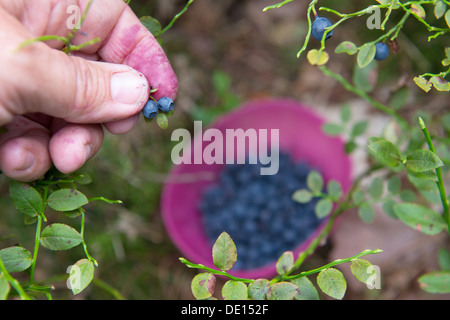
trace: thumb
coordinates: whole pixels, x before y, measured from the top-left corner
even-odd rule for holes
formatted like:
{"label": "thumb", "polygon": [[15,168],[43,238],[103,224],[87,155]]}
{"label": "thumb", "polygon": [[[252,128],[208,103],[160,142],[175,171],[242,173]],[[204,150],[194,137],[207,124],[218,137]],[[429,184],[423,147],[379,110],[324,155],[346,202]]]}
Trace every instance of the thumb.
{"label": "thumb", "polygon": [[[145,76],[139,72],[128,66],[87,60],[82,58],[68,55],[58,50],[52,49],[42,43],[37,43],[24,48],[13,58],[14,62],[10,63],[10,68],[16,68],[12,72],[17,76],[9,80],[12,84],[9,89],[18,91],[14,94],[5,95],[14,99],[7,101],[9,111],[14,114],[20,113],[37,112],[60,118],[73,123],[101,123],[115,121],[131,117],[139,112],[149,97],[149,85]],[[0,105],[6,103],[0,100]]]}

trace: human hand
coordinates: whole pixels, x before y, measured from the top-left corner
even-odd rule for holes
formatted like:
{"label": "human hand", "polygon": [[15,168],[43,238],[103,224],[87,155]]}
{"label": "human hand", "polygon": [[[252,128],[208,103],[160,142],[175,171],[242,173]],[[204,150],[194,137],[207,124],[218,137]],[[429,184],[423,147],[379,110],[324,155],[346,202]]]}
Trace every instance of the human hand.
{"label": "human hand", "polygon": [[72,44],[78,45],[98,37],[100,41],[70,55],[61,51],[63,43],[55,40],[30,44],[18,51],[16,50],[24,41],[44,35],[57,35],[66,37],[71,31],[66,24],[70,15],[67,11],[68,6],[78,2],[82,13],[89,0],[72,1],[68,0],[9,0],[0,2],[0,42],[2,46],[0,55],[0,124],[8,131],[0,135],[0,168],[5,175],[20,181],[31,181],[39,178],[53,165],[64,174],[78,169],[99,150],[103,139],[103,126],[113,134],[122,134],[129,131],[135,124],[143,107],[148,99],[151,87],[158,90],[152,94],[155,99],[165,96],[175,99],[177,90],[177,79],[164,52],[152,35],[143,25],[123,0],[93,0],[85,20],[73,39]]}

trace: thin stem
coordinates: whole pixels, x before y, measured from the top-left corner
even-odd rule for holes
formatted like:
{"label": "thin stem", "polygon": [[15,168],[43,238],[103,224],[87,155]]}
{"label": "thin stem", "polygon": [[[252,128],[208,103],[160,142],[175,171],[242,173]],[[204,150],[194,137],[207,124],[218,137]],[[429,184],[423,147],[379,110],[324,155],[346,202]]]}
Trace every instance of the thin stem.
{"label": "thin stem", "polygon": [[212,268],[207,267],[201,264],[196,264],[191,262],[184,258],[179,258],[180,261],[188,267],[206,271],[216,275],[224,276],[232,280],[237,281],[249,283],[253,283],[254,281],[253,279],[249,279],[236,277],[224,271],[220,271]]}
{"label": "thin stem", "polygon": [[333,72],[325,66],[320,66],[319,68],[325,75],[330,77],[334,79],[340,83],[349,91],[359,96],[371,104],[377,109],[393,117],[397,120],[407,128],[410,128],[410,124],[394,110],[383,104],[379,102],[370,96],[365,92],[359,88],[356,87],[349,83],[345,78],[338,74]]}
{"label": "thin stem", "polygon": [[319,1],[317,0],[313,0],[309,5],[307,12],[307,16],[308,28],[307,35],[306,35],[304,43],[300,50],[299,50],[297,54],[297,58],[299,58],[303,51],[304,52],[305,51],[309,42],[309,40],[311,36],[312,30],[311,26],[312,26],[311,16],[311,12],[315,11],[314,5]]}
{"label": "thin stem", "polygon": [[286,0],[282,2],[277,4],[268,6],[263,9],[263,12],[265,12],[271,9],[279,8],[283,6],[288,3],[292,2],[294,0]]}
{"label": "thin stem", "polygon": [[[449,203],[446,194],[445,187],[442,174],[442,171],[440,167],[435,169],[435,171],[438,179],[437,184],[439,191],[444,212],[444,217],[447,223],[448,227],[448,231],[450,234],[450,224]],[[419,116],[419,123],[425,137],[430,150],[436,154],[436,151],[432,140],[428,130],[423,119]]]}
{"label": "thin stem", "polygon": [[184,13],[188,8],[194,1],[195,0],[189,0],[183,9],[177,14],[174,17],[166,27],[159,33],[158,37],[159,37],[172,27],[172,26]]}
{"label": "thin stem", "polygon": [[310,274],[318,273],[323,270],[341,264],[351,262],[363,256],[380,253],[384,250],[376,249],[374,250],[365,250],[358,254],[349,258],[343,259],[338,259],[330,263],[318,268],[307,271],[302,272],[296,275],[290,276],[286,276],[282,277],[282,280],[291,280],[302,277],[312,275]]}
{"label": "thin stem", "polygon": [[42,222],[43,218],[40,216],[37,217],[37,222],[35,238],[34,250],[33,254],[32,263],[30,269],[30,285],[33,285],[34,281],[34,272],[37,259],[38,252],[40,243],[40,238],[42,226]]}
{"label": "thin stem", "polygon": [[31,298],[27,295],[25,291],[17,280],[12,277],[6,269],[0,257],[0,270],[6,279],[10,284],[16,291],[21,299],[24,300],[31,300]]}
{"label": "thin stem", "polygon": [[125,300],[125,299],[119,291],[103,281],[97,278],[94,278],[92,281],[93,283],[102,289],[109,293],[115,298],[118,300]]}
{"label": "thin stem", "polygon": [[89,260],[93,262],[96,267],[98,267],[98,263],[89,253],[87,247],[87,245],[84,239],[85,218],[85,213],[83,209],[81,207],[79,210],[81,214],[81,224],[80,233],[82,237],[82,245],[86,256]]}

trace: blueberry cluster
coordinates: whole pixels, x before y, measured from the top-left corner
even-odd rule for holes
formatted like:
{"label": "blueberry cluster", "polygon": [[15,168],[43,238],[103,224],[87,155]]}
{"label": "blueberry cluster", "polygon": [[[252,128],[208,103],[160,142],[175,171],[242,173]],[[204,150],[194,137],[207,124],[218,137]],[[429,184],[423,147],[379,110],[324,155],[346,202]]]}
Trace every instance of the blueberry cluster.
{"label": "blueberry cluster", "polygon": [[316,200],[303,205],[292,200],[292,194],[299,189],[306,188],[306,178],[311,169],[306,163],[294,163],[286,153],[280,153],[279,170],[276,175],[260,175],[261,164],[225,165],[218,182],[206,190],[200,203],[200,208],[205,229],[208,236],[213,243],[224,230],[231,236],[237,247],[238,257],[235,269],[249,269],[262,266],[277,260],[283,252],[293,249],[307,238],[317,227],[320,223],[314,211]]}
{"label": "blueberry cluster", "polygon": [[155,118],[158,114],[159,110],[166,113],[172,111],[174,106],[174,102],[168,97],[163,97],[156,101],[152,99],[151,99],[147,102],[142,111],[143,114],[145,118],[151,119]]}

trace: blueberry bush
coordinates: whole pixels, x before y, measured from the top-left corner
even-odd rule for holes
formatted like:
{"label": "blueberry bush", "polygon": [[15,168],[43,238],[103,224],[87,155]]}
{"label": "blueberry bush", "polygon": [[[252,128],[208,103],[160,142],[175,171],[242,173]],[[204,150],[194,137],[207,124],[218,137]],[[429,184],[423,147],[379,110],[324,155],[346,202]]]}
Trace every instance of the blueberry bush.
{"label": "blueberry bush", "polygon": [[[369,121],[365,120],[349,125],[353,112],[346,104],[340,109],[340,122],[326,123],[322,128],[328,135],[346,137],[345,151],[350,154],[358,149],[364,150],[369,156],[369,167],[356,178],[349,192],[342,198],[338,182],[327,186],[327,192],[323,192],[323,180],[318,172],[312,171],[306,180],[313,181],[288,192],[294,202],[311,205],[307,211],[315,213],[318,219],[328,218],[327,226],[309,247],[295,258],[289,249],[281,254],[276,266],[277,276],[273,279],[239,279],[228,273],[233,267],[239,269],[242,265],[252,267],[268,261],[262,248],[258,248],[251,259],[253,264],[248,265],[245,257],[239,263],[239,247],[247,255],[246,247],[240,241],[245,228],[253,228],[243,223],[236,230],[233,223],[240,220],[242,208],[233,206],[232,200],[226,203],[230,206],[228,221],[222,222],[220,210],[216,212],[217,220],[209,221],[210,211],[227,196],[227,184],[221,184],[209,190],[202,205],[206,227],[216,236],[221,228],[226,231],[219,236],[213,247],[213,262],[218,269],[209,268],[180,258],[187,266],[205,271],[194,278],[191,286],[194,296],[198,299],[214,298],[216,274],[229,279],[220,291],[224,299],[317,299],[318,295],[314,286],[307,276],[317,272],[317,284],[322,291],[333,298],[342,299],[345,293],[346,281],[341,272],[331,266],[352,261],[351,272],[360,280],[368,284],[370,262],[359,258],[364,255],[378,253],[382,250],[368,250],[348,259],[340,259],[322,267],[292,275],[327,235],[336,218],[345,211],[354,208],[364,223],[371,223],[375,215],[374,205],[380,204],[387,215],[429,236],[450,232],[449,197],[446,191],[444,176],[450,162],[449,146],[450,116],[448,105],[443,107],[443,112],[435,115],[427,114],[424,110],[412,116],[403,109],[409,89],[403,86],[394,94],[390,102],[381,102],[369,93],[374,89],[370,77],[391,54],[400,54],[401,50],[397,39],[401,33],[415,32],[414,28],[407,30],[408,23],[425,27],[429,34],[427,42],[450,33],[450,2],[441,0],[419,1],[379,0],[374,4],[352,13],[343,13],[328,7],[317,7],[320,0],[312,0],[309,4],[306,17],[308,28],[303,45],[297,54],[298,59],[312,45],[318,44],[320,48],[308,50],[306,57],[310,65],[317,66],[324,75],[338,82],[347,90],[365,100],[374,108],[392,118],[391,125],[394,130],[383,130],[379,136],[370,136],[366,145],[357,145],[358,137],[366,133]],[[359,45],[347,40],[335,45],[334,54],[357,55],[352,81],[326,67],[332,57],[327,51],[332,36],[339,32],[339,26],[348,20],[360,18],[377,19],[373,14],[384,12],[384,19],[379,19],[379,35],[372,40]],[[438,259],[441,269],[421,275],[418,280],[420,287],[428,293],[450,293],[449,250],[441,248]],[[411,79],[419,88],[428,93],[432,88],[444,94],[450,90],[450,83],[447,79],[450,69],[441,72],[412,75]],[[440,65],[449,68],[450,48],[442,46]],[[263,11],[281,8],[295,0],[286,0],[280,3],[266,7]],[[235,187],[233,191],[240,190],[243,197],[254,189],[246,186],[245,191]],[[244,200],[248,212],[258,205]],[[288,229],[286,224],[280,237],[284,238]],[[427,123],[432,123],[435,128],[431,134]],[[271,197],[267,197],[264,205],[269,206]],[[228,168],[222,179],[229,177]],[[236,243],[232,241],[233,235],[237,238]],[[271,246],[278,242],[272,239]],[[311,41],[311,36],[319,42]],[[302,296],[306,292],[308,297]]]}

